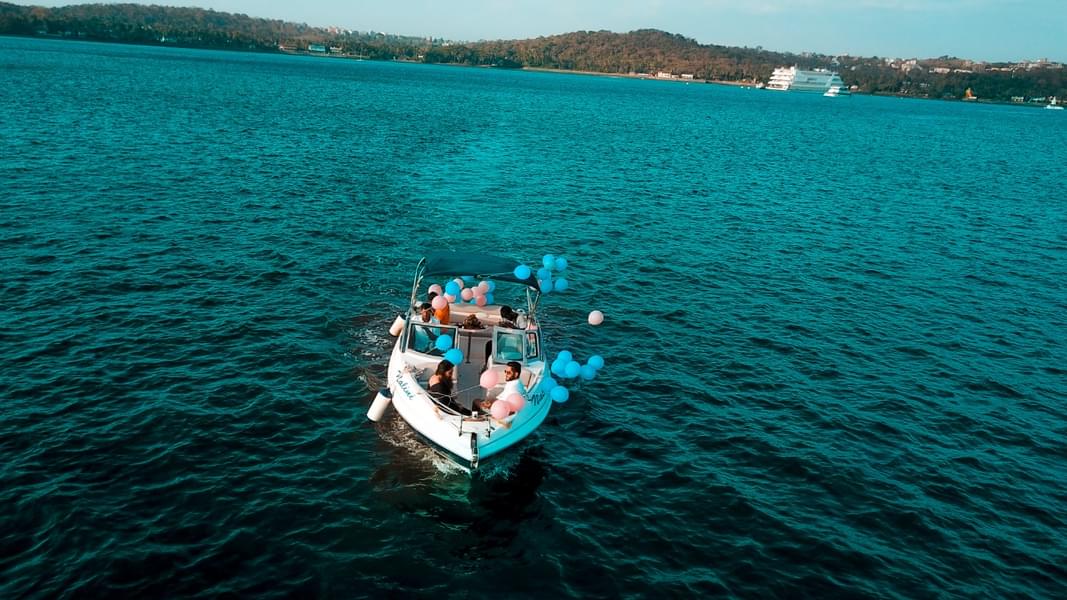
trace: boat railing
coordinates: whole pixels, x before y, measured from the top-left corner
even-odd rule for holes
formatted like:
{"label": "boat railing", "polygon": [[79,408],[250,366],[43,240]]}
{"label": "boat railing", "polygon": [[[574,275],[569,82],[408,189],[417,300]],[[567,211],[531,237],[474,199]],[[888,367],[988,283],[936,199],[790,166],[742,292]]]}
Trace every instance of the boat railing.
{"label": "boat railing", "polygon": [[[425,395],[431,402],[445,413],[451,416],[461,417],[469,419],[474,418],[478,420],[485,420],[479,415],[473,414],[473,406],[470,414],[465,414],[454,409],[432,393],[425,389],[416,377],[414,372],[409,370],[409,373],[420,387]],[[482,387],[479,385],[469,386],[469,387],[453,391],[452,395],[457,398],[461,394]]]}
{"label": "boat railing", "polygon": [[461,413],[450,407],[441,400],[433,395],[427,392],[427,396],[433,404],[439,408],[445,413],[451,416],[468,416]]}

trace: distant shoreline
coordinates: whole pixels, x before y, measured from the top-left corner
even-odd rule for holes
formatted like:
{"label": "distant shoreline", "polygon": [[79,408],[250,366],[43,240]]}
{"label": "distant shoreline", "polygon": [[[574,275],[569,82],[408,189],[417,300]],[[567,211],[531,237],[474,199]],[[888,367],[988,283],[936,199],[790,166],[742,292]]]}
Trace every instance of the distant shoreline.
{"label": "distant shoreline", "polygon": [[[719,85],[744,88],[756,88],[756,83],[747,81],[663,78],[645,74],[629,74],[557,69],[538,67],[523,67],[515,70],[549,73],[577,75],[657,81],[677,83],[697,83]],[[858,91],[850,91],[851,95],[885,97],[916,100],[927,100],[973,104],[1011,106],[1028,108],[1043,109],[1044,104],[1024,103],[983,99],[965,100],[957,98],[935,98],[880,92],[873,93]],[[450,63],[439,63],[446,66],[473,66],[471,65],[454,65]]]}
{"label": "distant shoreline", "polygon": [[[646,74],[617,73],[548,68],[544,67],[524,67],[512,68],[456,63],[425,62],[420,60],[395,58],[387,60],[350,54],[315,53],[304,50],[278,49],[253,49],[177,44],[151,44],[132,41],[71,38],[57,35],[27,35],[3,33],[0,37],[31,39],[43,39],[92,43],[127,45],[162,48],[175,48],[259,54],[269,54],[345,60],[389,62],[473,68],[495,68],[508,70],[574,75],[682,83],[695,83],[721,85],[733,87],[756,87],[756,82],[723,80],[669,78]],[[921,100],[931,100],[971,104],[1011,106],[1040,109],[1046,108],[1044,104],[976,98],[972,100],[964,100],[960,98],[947,98],[927,97],[887,92],[874,92],[852,91],[852,95],[887,97]]]}
{"label": "distant shoreline", "polygon": [[[288,51],[342,57],[359,55],[366,60],[401,60],[431,64],[456,64],[660,80],[743,86],[754,78],[767,82],[776,68],[786,66],[837,71],[848,84],[866,92],[941,99],[962,99],[970,92],[997,102],[1041,102],[1050,97],[1067,98],[1067,64],[1045,59],[1013,61],[976,61],[950,56],[901,58],[800,53],[702,43],[683,35],[646,27],[627,32],[577,31],[526,39],[469,41],[368,31],[362,32],[336,27],[321,27],[200,8],[127,4],[89,4],[49,7],[5,4],[0,29],[4,34],[71,38],[90,41],[258,52]],[[577,64],[591,71],[575,71]]]}
{"label": "distant shoreline", "polygon": [[666,78],[648,74],[613,73],[605,72],[558,69],[539,67],[522,67],[516,70],[536,72],[569,74],[645,80],[681,83],[694,83],[724,85],[737,87],[756,86],[755,82],[746,81],[714,80],[696,78],[690,79],[683,79],[678,77]]}

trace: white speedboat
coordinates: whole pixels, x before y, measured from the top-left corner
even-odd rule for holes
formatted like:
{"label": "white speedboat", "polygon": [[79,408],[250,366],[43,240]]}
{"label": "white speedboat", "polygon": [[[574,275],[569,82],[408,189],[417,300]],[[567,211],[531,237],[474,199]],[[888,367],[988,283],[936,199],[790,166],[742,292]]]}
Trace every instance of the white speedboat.
{"label": "white speedboat", "polygon": [[1052,97],[1049,104],[1044,107],[1045,109],[1052,110],[1062,110],[1065,108],[1058,103],[1057,97]]}
{"label": "white speedboat", "polygon": [[850,95],[849,91],[845,90],[843,91],[841,86],[831,86],[822,96],[829,97],[836,97],[844,95]]}
{"label": "white speedboat", "polygon": [[[487,255],[463,253],[444,253],[432,255],[420,261],[415,271],[409,309],[394,322],[391,332],[398,337],[387,368],[387,387],[380,390],[367,414],[370,420],[378,421],[390,403],[407,424],[434,447],[465,467],[475,469],[485,460],[522,441],[538,428],[547,416],[553,403],[549,393],[555,382],[550,375],[536,311],[541,292],[538,280],[534,274],[520,280],[515,271],[518,262]],[[450,315],[447,322],[424,323],[419,316],[419,291],[423,286],[458,277],[473,287],[491,281],[496,290],[479,305],[457,299],[448,305]],[[499,394],[505,385],[504,369],[513,360],[521,365],[520,380],[527,391],[519,409],[500,418],[474,410],[480,400]],[[455,348],[463,355],[453,371],[453,403],[442,402],[428,392],[429,380],[447,352],[456,357]],[[516,297],[524,297],[525,308],[516,310],[520,318],[506,323],[501,317],[501,304],[493,304],[509,291]],[[471,314],[481,323],[481,328],[469,327]],[[488,382],[495,384],[489,388],[482,387]]]}

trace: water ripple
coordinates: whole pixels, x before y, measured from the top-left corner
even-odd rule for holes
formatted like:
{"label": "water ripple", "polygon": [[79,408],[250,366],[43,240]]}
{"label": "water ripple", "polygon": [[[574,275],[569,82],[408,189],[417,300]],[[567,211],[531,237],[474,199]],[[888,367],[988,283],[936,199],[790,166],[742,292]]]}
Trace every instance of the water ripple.
{"label": "water ripple", "polygon": [[[3,342],[0,438],[0,595],[137,597],[475,595],[598,597],[722,595],[752,597],[1060,597],[1067,586],[1065,347],[1067,336],[1067,219],[1057,192],[1066,178],[1065,121],[1040,110],[860,97],[843,101],[729,88],[517,72],[4,38],[0,50],[14,69],[0,69],[3,121],[5,195],[0,201],[0,338]],[[377,425],[363,417],[392,348],[387,328],[410,294],[408,279],[419,256],[436,249],[499,251],[532,262],[547,251],[567,254],[572,288],[543,302],[550,349],[604,355],[608,366],[596,381],[578,384],[527,444],[472,477],[429,451],[394,413]],[[592,307],[608,314],[601,328],[583,325]]]}

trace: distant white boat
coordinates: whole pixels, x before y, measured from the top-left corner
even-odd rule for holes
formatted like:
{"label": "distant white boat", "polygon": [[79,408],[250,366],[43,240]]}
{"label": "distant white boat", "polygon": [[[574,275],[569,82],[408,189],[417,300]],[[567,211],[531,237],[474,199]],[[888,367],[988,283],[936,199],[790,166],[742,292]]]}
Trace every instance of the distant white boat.
{"label": "distant white boat", "polygon": [[1056,97],[1052,97],[1049,104],[1045,106],[1045,109],[1054,110],[1062,110],[1065,108],[1058,103],[1058,99]]}
{"label": "distant white boat", "polygon": [[831,86],[822,96],[829,97],[836,97],[844,95],[850,95],[850,92],[841,88],[840,86]]}
{"label": "distant white boat", "polygon": [[766,89],[784,91],[821,92],[825,95],[833,88],[838,89],[832,96],[849,95],[849,89],[838,74],[825,69],[801,70],[795,66],[775,68],[767,84]]}

